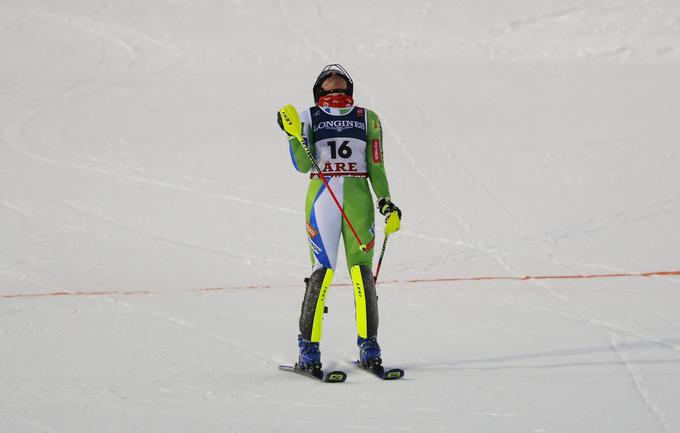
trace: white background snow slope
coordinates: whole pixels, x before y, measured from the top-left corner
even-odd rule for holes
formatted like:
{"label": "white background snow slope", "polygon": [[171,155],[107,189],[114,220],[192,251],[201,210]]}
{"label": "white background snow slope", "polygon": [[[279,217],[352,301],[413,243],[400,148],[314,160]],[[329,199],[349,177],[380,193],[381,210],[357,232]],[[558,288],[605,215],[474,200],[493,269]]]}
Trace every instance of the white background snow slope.
{"label": "white background snow slope", "polygon": [[[0,0],[0,433],[191,432],[562,432],[569,433],[680,432],[680,275],[639,275],[680,270],[680,3],[675,0],[346,1]],[[390,239],[379,286],[381,317],[380,339],[386,364],[405,367],[405,380],[384,383],[350,365],[356,357],[353,299],[342,259],[329,299],[322,346],[324,365],[351,373],[345,385],[324,385],[276,370],[295,359],[298,310],[309,265],[302,211],[307,178],[292,169],[285,138],[275,124],[275,110],[288,102],[302,108],[312,103],[311,86],[321,66],[341,62],[354,77],[356,102],[379,112],[385,131],[385,156],[393,197],[404,212],[403,229]],[[525,276],[567,278],[521,279]]]}

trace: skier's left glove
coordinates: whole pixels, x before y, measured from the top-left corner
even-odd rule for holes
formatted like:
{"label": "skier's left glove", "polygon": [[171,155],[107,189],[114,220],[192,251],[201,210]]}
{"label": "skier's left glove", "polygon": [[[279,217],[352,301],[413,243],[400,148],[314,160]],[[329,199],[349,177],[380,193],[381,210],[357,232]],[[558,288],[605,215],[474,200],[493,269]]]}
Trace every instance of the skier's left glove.
{"label": "skier's left glove", "polygon": [[388,198],[380,198],[378,202],[377,208],[382,215],[386,216],[386,222],[392,212],[396,212],[401,221],[402,214],[401,210]]}
{"label": "skier's left glove", "polygon": [[281,114],[280,112],[277,112],[277,122],[282,131],[283,131],[290,137],[292,136],[284,127],[282,119]]}

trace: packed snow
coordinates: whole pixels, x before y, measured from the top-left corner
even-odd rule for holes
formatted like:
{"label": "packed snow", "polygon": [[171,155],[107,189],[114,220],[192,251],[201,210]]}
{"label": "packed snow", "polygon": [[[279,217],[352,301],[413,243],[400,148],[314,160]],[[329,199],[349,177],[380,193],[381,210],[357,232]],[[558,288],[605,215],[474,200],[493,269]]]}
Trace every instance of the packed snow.
{"label": "packed snow", "polygon": [[[674,0],[348,1],[89,0],[1,0],[0,15],[0,433],[341,432],[680,433],[680,3]],[[354,77],[356,103],[378,112],[385,130],[385,158],[394,202],[404,211],[402,230],[390,237],[380,276],[380,338],[385,366],[404,367],[406,378],[385,383],[352,365],[357,356],[353,296],[342,257],[329,298],[321,349],[324,366],[349,372],[345,384],[323,384],[277,369],[296,360],[299,308],[310,267],[303,213],[307,177],[292,169],[285,136],[276,126],[275,111],[289,102],[301,109],[312,104],[312,85],[323,65],[340,62]]]}

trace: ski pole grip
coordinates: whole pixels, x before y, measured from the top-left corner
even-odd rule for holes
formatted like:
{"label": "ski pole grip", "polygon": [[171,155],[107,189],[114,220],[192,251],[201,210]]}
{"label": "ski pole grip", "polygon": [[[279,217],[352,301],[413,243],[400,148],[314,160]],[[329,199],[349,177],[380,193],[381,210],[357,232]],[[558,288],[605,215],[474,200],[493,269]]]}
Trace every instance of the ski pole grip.
{"label": "ski pole grip", "polygon": [[395,232],[399,230],[400,228],[400,220],[399,216],[397,212],[392,212],[387,219],[386,223],[385,232],[386,236]]}
{"label": "ski pole grip", "polygon": [[282,120],[282,124],[285,131],[290,135],[294,137],[300,141],[300,143],[303,143],[301,122],[298,115],[297,111],[293,105],[288,104],[279,110],[280,115]]}

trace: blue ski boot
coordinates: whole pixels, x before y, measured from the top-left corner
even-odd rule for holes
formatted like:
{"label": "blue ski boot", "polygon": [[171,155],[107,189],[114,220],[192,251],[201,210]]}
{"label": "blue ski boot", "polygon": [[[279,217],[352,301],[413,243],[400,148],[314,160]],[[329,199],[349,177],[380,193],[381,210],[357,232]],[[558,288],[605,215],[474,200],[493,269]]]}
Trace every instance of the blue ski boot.
{"label": "blue ski boot", "polygon": [[303,339],[301,335],[298,335],[298,344],[300,352],[298,366],[300,369],[307,370],[321,369],[320,352],[318,342],[311,342]]}
{"label": "blue ski boot", "polygon": [[359,336],[357,342],[360,350],[359,359],[359,363],[364,366],[380,365],[382,363],[381,356],[381,350],[376,337],[372,337],[365,339]]}

